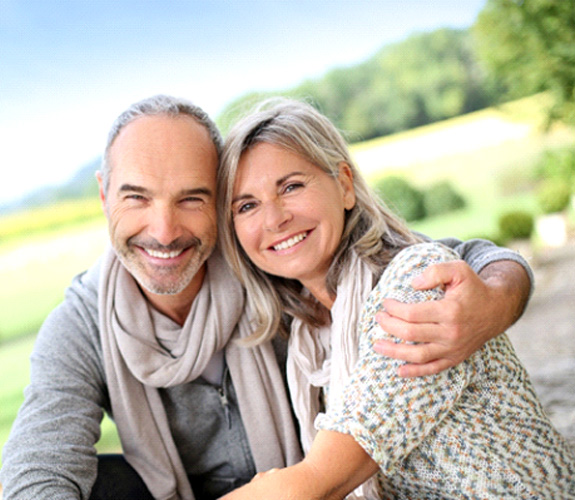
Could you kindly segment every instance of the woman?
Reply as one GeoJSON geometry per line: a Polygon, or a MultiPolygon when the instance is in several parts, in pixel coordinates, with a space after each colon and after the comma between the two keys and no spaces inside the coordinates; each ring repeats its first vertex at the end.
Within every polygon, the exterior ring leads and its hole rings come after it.
{"type": "Polygon", "coordinates": [[[263,341],[282,328],[289,328],[288,379],[293,405],[301,427],[301,436],[306,458],[297,465],[262,475],[225,499],[279,499],[342,498],[354,491],[348,498],[515,498],[575,498],[575,467],[573,457],[560,435],[552,428],[505,334],[491,341],[468,360],[440,374],[416,379],[405,379],[397,377],[398,362],[373,353],[372,342],[386,336],[373,319],[384,296],[407,302],[441,299],[442,290],[416,291],[410,287],[411,280],[429,265],[459,258],[456,253],[437,243],[423,243],[374,197],[352,162],[344,140],[330,122],[310,106],[292,101],[282,101],[237,123],[226,140],[219,181],[221,241],[231,265],[245,286],[257,329],[251,344],[263,341]]]}

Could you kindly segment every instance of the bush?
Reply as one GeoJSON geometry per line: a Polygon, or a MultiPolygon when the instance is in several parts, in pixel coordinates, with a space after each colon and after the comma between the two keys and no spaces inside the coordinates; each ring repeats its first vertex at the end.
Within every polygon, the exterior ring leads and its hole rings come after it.
{"type": "Polygon", "coordinates": [[[502,247],[506,245],[509,240],[504,239],[500,234],[493,234],[481,233],[477,234],[467,237],[466,236],[466,240],[477,239],[487,240],[490,241],[496,245],[502,247]]]}
{"type": "Polygon", "coordinates": [[[543,182],[539,187],[537,195],[539,206],[544,214],[549,214],[563,211],[568,206],[571,195],[571,191],[568,185],[563,181],[555,179],[551,179],[543,182]]]}
{"type": "Polygon", "coordinates": [[[498,223],[500,234],[500,239],[505,242],[516,239],[527,239],[531,237],[534,229],[534,219],[533,215],[525,211],[517,210],[502,214],[499,218],[498,223]]]}
{"type": "Polygon", "coordinates": [[[408,222],[418,220],[425,217],[425,212],[423,202],[423,194],[406,180],[400,177],[394,176],[389,176],[380,180],[376,186],[376,190],[384,202],[397,214],[408,222]]]}
{"type": "Polygon", "coordinates": [[[545,152],[542,158],[536,166],[535,171],[537,179],[544,180],[554,179],[560,181],[570,184],[575,180],[575,149],[571,148],[561,148],[554,150],[545,152]]]}
{"type": "Polygon", "coordinates": [[[450,212],[459,209],[464,208],[466,204],[464,199],[453,187],[448,181],[443,181],[434,184],[423,192],[423,201],[425,213],[426,216],[434,216],[450,212]]]}

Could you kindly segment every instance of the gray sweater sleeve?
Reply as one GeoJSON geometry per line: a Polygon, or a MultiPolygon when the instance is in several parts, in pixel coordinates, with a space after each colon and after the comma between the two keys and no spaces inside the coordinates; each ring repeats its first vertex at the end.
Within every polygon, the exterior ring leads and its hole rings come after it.
{"type": "MultiPolygon", "coordinates": [[[[473,239],[463,242],[455,238],[450,237],[437,240],[439,242],[455,250],[468,265],[477,273],[487,266],[492,263],[505,260],[513,261],[521,265],[527,273],[530,281],[530,297],[533,293],[534,287],[534,274],[526,259],[517,252],[503,247],[499,247],[490,241],[479,239],[473,239]]],[[[424,236],[429,241],[431,240],[424,236]]]]}
{"type": "Polygon", "coordinates": [[[25,389],[25,401],[18,414],[3,452],[3,466],[0,477],[4,490],[4,500],[35,499],[88,499],[97,471],[97,460],[94,445],[99,438],[103,409],[108,407],[97,322],[97,298],[96,285],[91,286],[87,275],[77,277],[67,291],[64,302],[51,313],[40,330],[31,357],[30,385],[25,389]]]}

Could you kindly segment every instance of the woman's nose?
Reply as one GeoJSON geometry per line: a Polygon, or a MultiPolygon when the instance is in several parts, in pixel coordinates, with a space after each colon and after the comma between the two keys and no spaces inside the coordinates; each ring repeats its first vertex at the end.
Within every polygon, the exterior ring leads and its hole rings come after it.
{"type": "Polygon", "coordinates": [[[282,230],[285,223],[291,220],[291,214],[281,202],[275,200],[267,202],[264,206],[264,229],[272,232],[282,230]]]}

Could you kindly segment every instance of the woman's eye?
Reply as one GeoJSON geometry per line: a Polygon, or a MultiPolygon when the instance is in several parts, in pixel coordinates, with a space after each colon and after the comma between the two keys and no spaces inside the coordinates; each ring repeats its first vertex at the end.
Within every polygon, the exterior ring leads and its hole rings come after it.
{"type": "Polygon", "coordinates": [[[248,203],[244,203],[239,206],[238,205],[237,212],[238,214],[245,213],[249,211],[255,207],[255,203],[251,202],[246,202],[248,203]]]}
{"type": "Polygon", "coordinates": [[[303,183],[298,182],[294,182],[285,186],[284,191],[286,193],[292,192],[293,191],[299,188],[303,187],[303,183]]]}

